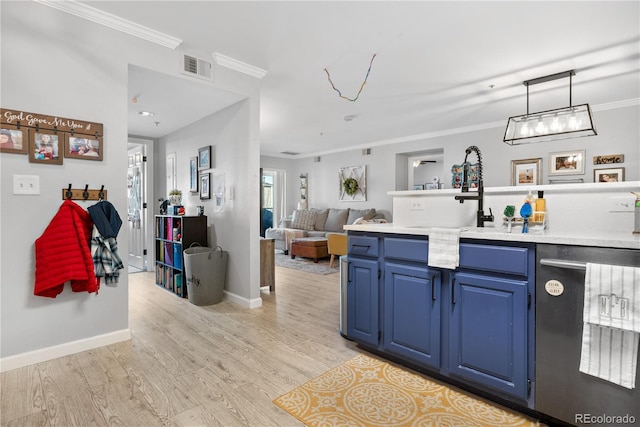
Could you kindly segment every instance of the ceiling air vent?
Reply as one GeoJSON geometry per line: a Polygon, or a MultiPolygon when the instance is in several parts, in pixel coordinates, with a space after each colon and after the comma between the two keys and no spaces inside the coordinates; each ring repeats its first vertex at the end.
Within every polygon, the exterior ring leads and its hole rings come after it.
{"type": "Polygon", "coordinates": [[[183,54],[183,67],[181,72],[184,74],[203,79],[212,80],[212,62],[187,54],[183,54]]]}
{"type": "Polygon", "coordinates": [[[300,153],[289,151],[284,151],[282,152],[281,153],[281,154],[290,155],[299,155],[300,153]]]}

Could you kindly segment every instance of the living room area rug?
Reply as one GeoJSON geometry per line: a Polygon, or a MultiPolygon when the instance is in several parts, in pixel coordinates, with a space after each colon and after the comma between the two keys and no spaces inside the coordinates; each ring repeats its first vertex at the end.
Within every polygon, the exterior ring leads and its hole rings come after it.
{"type": "Polygon", "coordinates": [[[299,256],[296,256],[295,259],[291,259],[290,255],[284,255],[284,253],[276,251],[275,256],[275,265],[282,267],[298,270],[321,275],[325,275],[339,272],[339,259],[336,259],[332,268],[329,267],[329,258],[322,258],[318,260],[318,263],[314,263],[313,259],[299,256]]]}
{"type": "Polygon", "coordinates": [[[482,426],[506,427],[511,426],[545,426],[539,421],[432,380],[426,378],[380,360],[361,354],[339,366],[324,373],[274,400],[275,404],[308,426],[381,427],[412,427],[445,426],[449,427],[482,426]]]}

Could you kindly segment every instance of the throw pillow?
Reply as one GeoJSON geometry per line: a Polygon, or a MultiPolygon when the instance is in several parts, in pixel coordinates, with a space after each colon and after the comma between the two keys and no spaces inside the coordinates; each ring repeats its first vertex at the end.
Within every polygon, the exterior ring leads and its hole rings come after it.
{"type": "Polygon", "coordinates": [[[365,220],[369,220],[373,218],[376,214],[375,208],[365,209],[358,210],[354,209],[350,209],[347,221],[347,224],[351,225],[357,219],[361,217],[365,220]]]}
{"type": "Polygon", "coordinates": [[[316,212],[309,210],[295,210],[293,214],[292,224],[292,228],[296,229],[307,230],[314,230],[314,228],[316,217],[316,212]]]}
{"type": "Polygon", "coordinates": [[[347,224],[349,209],[338,209],[330,208],[328,214],[327,219],[325,223],[325,231],[338,232],[344,232],[343,226],[347,224]]]}
{"type": "Polygon", "coordinates": [[[325,226],[329,211],[328,209],[313,209],[316,213],[316,218],[314,228],[316,230],[325,230],[325,226]]]}

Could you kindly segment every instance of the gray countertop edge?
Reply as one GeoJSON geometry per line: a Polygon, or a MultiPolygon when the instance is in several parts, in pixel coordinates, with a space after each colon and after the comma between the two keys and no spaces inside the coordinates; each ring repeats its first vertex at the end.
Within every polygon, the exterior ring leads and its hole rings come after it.
{"type": "MultiPolygon", "coordinates": [[[[479,229],[475,227],[461,228],[460,239],[475,239],[511,242],[523,242],[570,245],[611,248],[635,249],[640,250],[640,234],[626,233],[621,232],[603,234],[593,233],[589,235],[564,234],[556,232],[540,231],[529,233],[521,233],[519,227],[511,233],[489,229],[479,229]]],[[[345,231],[358,231],[428,236],[430,227],[416,227],[396,225],[392,223],[380,224],[369,224],[347,225],[343,227],[345,231]]]]}

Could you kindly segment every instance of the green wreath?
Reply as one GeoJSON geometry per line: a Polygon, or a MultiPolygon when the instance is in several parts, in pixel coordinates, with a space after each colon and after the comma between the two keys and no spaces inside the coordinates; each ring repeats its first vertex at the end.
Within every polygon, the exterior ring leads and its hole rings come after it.
{"type": "Polygon", "coordinates": [[[346,178],[343,183],[343,188],[346,194],[350,196],[352,196],[358,191],[359,187],[359,185],[356,179],[352,178],[346,178]]]}

